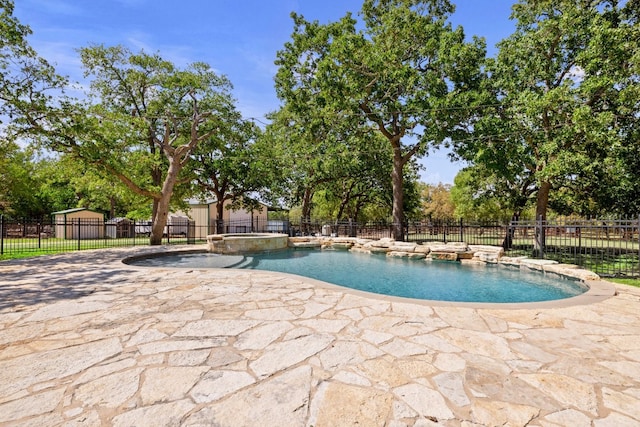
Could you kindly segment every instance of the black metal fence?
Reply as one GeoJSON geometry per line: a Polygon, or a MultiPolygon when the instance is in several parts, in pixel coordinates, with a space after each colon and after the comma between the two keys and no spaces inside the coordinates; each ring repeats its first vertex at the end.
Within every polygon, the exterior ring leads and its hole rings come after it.
{"type": "MultiPolygon", "coordinates": [[[[507,223],[495,221],[471,222],[461,220],[412,222],[403,225],[403,240],[417,242],[463,242],[473,245],[503,246],[506,256],[524,256],[554,260],[562,263],[573,264],[589,269],[604,277],[624,276],[631,277],[640,277],[640,217],[636,219],[602,220],[512,221],[507,223]]],[[[361,224],[353,222],[335,221],[301,220],[290,225],[293,235],[351,236],[372,239],[389,238],[393,236],[393,223],[383,222],[361,224]]]]}
{"type": "MultiPolygon", "coordinates": [[[[10,219],[0,215],[0,255],[9,255],[17,253],[41,253],[56,252],[124,246],[149,245],[152,224],[147,221],[137,221],[122,219],[105,221],[97,219],[85,218],[71,218],[60,221],[45,219],[36,220],[28,219],[10,219]]],[[[196,227],[194,221],[184,221],[179,223],[170,223],[165,226],[162,240],[162,244],[191,244],[196,243],[196,227]]]]}
{"type": "MultiPolygon", "coordinates": [[[[484,245],[502,245],[507,230],[508,224],[497,222],[468,222],[460,221],[415,221],[402,225],[404,241],[423,242],[465,242],[469,244],[484,245]]],[[[293,235],[340,236],[345,236],[374,239],[389,238],[393,237],[394,224],[390,222],[357,223],[352,221],[341,221],[301,220],[297,222],[291,222],[291,228],[293,235]]]]}
{"type": "MultiPolygon", "coordinates": [[[[525,256],[555,260],[559,262],[579,265],[605,277],[614,276],[640,277],[640,217],[636,219],[602,220],[525,221],[497,222],[440,221],[411,222],[403,225],[403,240],[417,242],[464,242],[475,245],[503,246],[506,256],[525,256]]],[[[69,219],[64,221],[42,220],[15,220],[0,216],[0,255],[29,252],[42,253],[123,246],[148,245],[152,225],[148,222],[132,221],[121,218],[106,221],[89,219],[69,219]]],[[[205,242],[207,235],[217,233],[283,233],[293,236],[315,235],[320,236],[353,237],[372,239],[392,238],[394,226],[390,222],[358,223],[354,221],[291,220],[269,220],[251,218],[239,221],[220,221],[207,225],[199,225],[191,221],[171,221],[164,229],[163,244],[192,244],[205,242]]]]}
{"type": "Polygon", "coordinates": [[[509,255],[524,255],[553,260],[564,263],[579,265],[605,277],[619,276],[640,277],[640,217],[636,219],[599,220],[522,221],[512,222],[508,228],[506,249],[509,255]]]}
{"type": "Polygon", "coordinates": [[[243,220],[236,220],[230,221],[218,220],[212,228],[213,232],[218,234],[241,233],[282,233],[292,235],[290,221],[286,220],[269,220],[262,218],[248,218],[243,220]]]}

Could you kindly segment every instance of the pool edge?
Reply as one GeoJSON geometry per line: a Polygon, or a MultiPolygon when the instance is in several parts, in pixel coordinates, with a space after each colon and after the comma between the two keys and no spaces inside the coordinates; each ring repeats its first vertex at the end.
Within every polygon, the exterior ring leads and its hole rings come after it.
{"type": "MultiPolygon", "coordinates": [[[[587,305],[603,301],[616,295],[617,293],[615,284],[602,279],[594,280],[581,280],[574,277],[573,279],[587,286],[588,290],[579,295],[567,298],[545,301],[518,303],[493,303],[450,301],[419,299],[379,294],[350,288],[296,274],[261,270],[243,270],[231,268],[188,268],[192,271],[224,271],[226,275],[232,272],[239,275],[246,274],[275,275],[294,278],[303,282],[321,286],[325,288],[340,290],[345,293],[367,298],[400,303],[410,303],[420,305],[436,307],[453,307],[496,310],[515,310],[522,309],[526,310],[562,308],[583,305],[587,305]]],[[[151,268],[127,263],[126,260],[131,260],[148,257],[160,257],[172,253],[207,253],[207,249],[184,249],[166,250],[159,247],[158,250],[122,258],[121,262],[129,267],[140,269],[146,269],[151,268]]],[[[184,270],[179,267],[162,267],[163,269],[178,270],[184,270]]],[[[549,274],[543,270],[538,270],[539,274],[549,274]]]]}

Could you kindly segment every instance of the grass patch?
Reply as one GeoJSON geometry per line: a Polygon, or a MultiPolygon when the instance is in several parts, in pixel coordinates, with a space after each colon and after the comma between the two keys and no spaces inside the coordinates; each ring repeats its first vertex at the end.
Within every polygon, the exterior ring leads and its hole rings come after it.
{"type": "Polygon", "coordinates": [[[605,280],[612,282],[623,284],[636,287],[640,287],[640,278],[635,279],[627,278],[605,278],[605,280]]]}
{"type": "Polygon", "coordinates": [[[29,258],[46,255],[51,255],[59,253],[72,252],[72,250],[61,250],[57,251],[47,250],[45,251],[32,250],[28,251],[16,252],[7,253],[0,255],[0,261],[10,260],[15,259],[22,259],[29,258]]]}
{"type": "MultiPolygon", "coordinates": [[[[0,255],[0,261],[29,258],[45,255],[51,255],[63,253],[76,252],[79,250],[90,250],[123,247],[132,247],[149,246],[149,237],[138,237],[134,239],[132,238],[81,240],[79,246],[77,240],[49,239],[38,241],[38,239],[4,239],[4,253],[0,255]]],[[[185,237],[172,237],[168,239],[164,237],[161,245],[174,245],[197,244],[207,243],[206,241],[200,240],[189,242],[185,237]]]]}

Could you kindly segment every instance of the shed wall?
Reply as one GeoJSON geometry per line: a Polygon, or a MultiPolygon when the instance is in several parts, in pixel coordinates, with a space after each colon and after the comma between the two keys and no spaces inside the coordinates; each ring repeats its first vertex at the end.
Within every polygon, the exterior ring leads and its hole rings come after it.
{"type": "Polygon", "coordinates": [[[57,238],[70,239],[92,239],[104,237],[104,215],[100,213],[86,210],[64,214],[57,214],[54,216],[55,222],[55,234],[57,238]]]}

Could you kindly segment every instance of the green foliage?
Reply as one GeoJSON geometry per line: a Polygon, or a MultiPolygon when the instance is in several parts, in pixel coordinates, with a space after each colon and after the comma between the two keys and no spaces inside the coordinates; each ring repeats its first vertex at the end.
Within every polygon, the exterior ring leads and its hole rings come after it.
{"type": "Polygon", "coordinates": [[[56,74],[54,68],[45,60],[38,55],[29,44],[27,38],[31,33],[31,29],[27,26],[22,24],[13,16],[14,4],[12,0],[0,0],[0,120],[5,120],[9,117],[8,130],[3,127],[0,136],[4,137],[5,132],[12,138],[21,130],[22,126],[16,126],[21,120],[24,125],[24,113],[26,109],[36,108],[43,112],[54,99],[54,94],[59,92],[66,85],[66,79],[56,74]]]}
{"type": "Polygon", "coordinates": [[[422,212],[425,217],[436,220],[449,220],[455,218],[455,206],[453,202],[451,193],[452,189],[451,185],[439,183],[438,185],[422,184],[419,187],[421,195],[422,212]]]}
{"type": "Polygon", "coordinates": [[[523,219],[526,217],[526,212],[531,205],[529,198],[532,192],[526,182],[520,182],[517,176],[513,181],[505,179],[494,170],[486,168],[484,163],[478,163],[462,169],[454,179],[454,185],[451,189],[451,199],[455,206],[454,216],[471,220],[496,220],[505,221],[511,219],[514,215],[523,219]]]}
{"type": "MultiPolygon", "coordinates": [[[[418,179],[417,169],[417,165],[413,164],[410,164],[411,168],[407,167],[404,168],[403,181],[403,210],[406,221],[419,221],[424,219],[424,215],[420,183],[418,179]]],[[[392,189],[389,189],[389,194],[392,194],[392,189]]]]}
{"type": "Polygon", "coordinates": [[[131,191],[153,203],[151,240],[155,245],[160,243],[172,199],[181,198],[189,187],[185,185],[192,180],[184,168],[198,144],[210,138],[218,131],[226,113],[233,103],[230,93],[231,84],[224,76],[218,76],[207,64],[195,63],[181,70],[158,55],[151,55],[143,52],[136,54],[121,46],[108,47],[97,45],[80,49],[80,55],[85,71],[85,76],[91,78],[91,85],[85,101],[64,97],[56,104],[41,105],[32,103],[25,105],[23,125],[46,148],[64,153],[103,176],[118,180],[131,191]]]}
{"type": "MultiPolygon", "coordinates": [[[[332,123],[349,122],[351,132],[372,125],[386,141],[392,161],[391,166],[394,223],[400,224],[404,218],[404,182],[405,168],[415,156],[424,155],[430,146],[437,146],[447,138],[465,134],[471,119],[467,107],[481,101],[477,92],[482,80],[479,64],[485,56],[484,44],[479,38],[468,44],[461,28],[454,29],[446,21],[454,7],[446,0],[423,1],[411,0],[368,0],[363,3],[361,24],[349,14],[337,22],[321,25],[294,14],[294,31],[292,39],[278,55],[277,93],[294,114],[303,116],[313,110],[313,116],[326,118],[328,113],[335,118],[332,123]]],[[[316,122],[310,121],[304,129],[313,129],[316,122]]],[[[398,227],[395,237],[400,238],[402,230],[398,227]]]]}
{"type": "MultiPolygon", "coordinates": [[[[37,218],[46,217],[53,212],[78,207],[84,207],[105,213],[108,217],[125,216],[129,210],[151,206],[148,202],[129,191],[119,182],[100,175],[95,171],[67,156],[35,157],[28,148],[23,150],[16,148],[10,153],[3,153],[0,170],[0,200],[2,200],[2,213],[15,217],[37,218]]],[[[151,216],[147,214],[145,220],[151,216]]]]}
{"type": "Polygon", "coordinates": [[[218,131],[207,140],[200,144],[193,155],[192,172],[197,182],[196,196],[202,199],[208,199],[213,198],[217,203],[217,216],[222,219],[223,207],[227,201],[229,207],[236,208],[244,207],[249,209],[256,207],[252,196],[269,188],[272,181],[272,172],[274,164],[271,160],[266,144],[257,142],[260,138],[262,131],[253,122],[243,119],[238,111],[233,108],[225,112],[224,119],[219,123],[218,131]]]}
{"type": "Polygon", "coordinates": [[[20,149],[17,145],[5,140],[0,140],[0,214],[6,214],[17,217],[23,217],[40,216],[42,213],[39,207],[39,202],[35,195],[33,189],[37,187],[36,181],[34,177],[35,168],[32,156],[28,151],[20,149]]]}
{"type": "Polygon", "coordinates": [[[12,0],[0,0],[0,212],[16,216],[40,216],[46,213],[46,207],[42,205],[34,189],[38,187],[34,175],[37,172],[31,150],[22,150],[17,142],[23,137],[25,119],[24,112],[27,107],[42,110],[53,99],[50,90],[60,89],[65,83],[65,79],[57,75],[51,66],[35,52],[29,44],[27,38],[31,33],[30,27],[22,24],[13,16],[14,4],[12,0]],[[2,123],[8,119],[8,123],[2,123]]]}
{"type": "Polygon", "coordinates": [[[629,94],[638,94],[638,29],[613,2],[537,1],[522,0],[513,6],[512,18],[517,21],[515,33],[498,44],[499,52],[496,58],[489,61],[490,87],[499,106],[493,111],[488,110],[474,126],[476,138],[457,145],[457,154],[482,170],[481,176],[489,178],[488,187],[502,188],[504,194],[511,193],[509,199],[516,211],[525,207],[530,195],[536,194],[536,215],[546,216],[549,204],[564,212],[598,213],[599,209],[592,204],[575,202],[589,199],[594,190],[607,194],[598,184],[604,176],[612,177],[606,183],[623,182],[622,186],[614,185],[616,195],[623,195],[622,187],[631,182],[621,178],[631,170],[619,163],[621,143],[636,144],[629,136],[637,126],[638,100],[629,94]]]}
{"type": "Polygon", "coordinates": [[[243,204],[256,195],[275,204],[300,207],[300,216],[320,215],[338,219],[420,219],[425,212],[435,218],[453,215],[471,219],[506,218],[536,210],[535,215],[609,215],[637,216],[640,211],[640,11],[637,1],[518,0],[513,9],[516,31],[498,45],[500,52],[483,67],[485,51],[482,39],[467,40],[463,31],[447,22],[455,8],[449,0],[364,0],[358,19],[349,14],[335,22],[320,24],[293,13],[294,28],[290,40],[277,55],[276,93],[283,103],[264,132],[240,116],[230,95],[231,83],[200,62],[181,69],[157,54],[134,53],[123,47],[89,46],[78,51],[91,85],[84,100],[74,99],[62,93],[68,83],[27,43],[31,30],[13,17],[13,0],[0,0],[0,119],[10,122],[0,128],[0,212],[20,216],[40,216],[79,205],[118,216],[155,220],[155,242],[170,209],[192,195],[243,204]],[[457,207],[452,215],[445,188],[428,188],[425,207],[421,205],[415,160],[432,148],[453,143],[456,156],[470,163],[457,177],[449,195],[457,207]],[[21,148],[29,140],[62,156],[39,159],[31,149],[21,148]]]}

